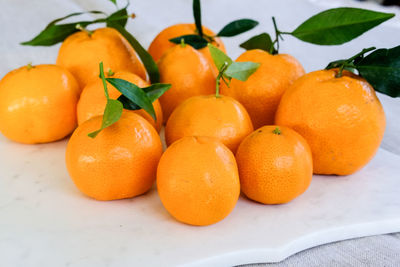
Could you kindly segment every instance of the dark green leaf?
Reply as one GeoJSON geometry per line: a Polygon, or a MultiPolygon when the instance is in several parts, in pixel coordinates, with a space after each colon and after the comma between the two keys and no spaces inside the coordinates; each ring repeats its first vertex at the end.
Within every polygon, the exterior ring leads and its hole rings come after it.
{"type": "Polygon", "coordinates": [[[115,5],[117,5],[117,1],[115,0],[108,0],[111,2],[115,5]]]}
{"type": "Polygon", "coordinates": [[[152,84],[152,85],[148,87],[142,88],[145,93],[146,91],[146,94],[150,100],[152,102],[153,102],[160,97],[168,90],[171,88],[171,84],[155,83],[157,84],[152,84]]]}
{"type": "Polygon", "coordinates": [[[253,37],[241,44],[239,46],[247,50],[258,49],[260,49],[272,54],[276,54],[277,51],[275,49],[273,45],[272,39],[268,33],[263,33],[253,37]]]}
{"type": "Polygon", "coordinates": [[[367,56],[363,58],[356,63],[356,67],[360,75],[368,81],[374,88],[377,91],[392,97],[400,97],[400,46],[389,49],[380,49],[376,50],[367,56]]]}
{"type": "Polygon", "coordinates": [[[123,27],[120,24],[116,23],[111,23],[110,27],[111,27],[119,31],[131,45],[134,49],[140,58],[145,67],[150,78],[151,83],[158,83],[160,78],[158,69],[157,65],[154,60],[151,56],[133,36],[123,27]]]}
{"type": "Polygon", "coordinates": [[[111,24],[116,23],[120,25],[121,27],[125,27],[127,23],[128,19],[127,7],[120,9],[108,16],[107,21],[106,23],[109,28],[111,24]]]}
{"type": "Polygon", "coordinates": [[[185,35],[170,39],[169,41],[174,42],[172,43],[180,44],[183,38],[184,43],[189,45],[196,49],[200,49],[205,47],[206,45],[207,47],[208,42],[205,38],[198,35],[193,34],[191,35],[185,35]]]}
{"type": "Polygon", "coordinates": [[[258,22],[250,19],[241,19],[232,22],[226,25],[216,36],[227,37],[235,36],[252,29],[259,24],[258,22]]]}
{"type": "Polygon", "coordinates": [[[196,28],[200,36],[203,36],[202,26],[201,17],[201,9],[200,0],[193,0],[193,12],[196,28]]]}
{"type": "Polygon", "coordinates": [[[120,95],[118,99],[118,101],[119,101],[123,104],[123,108],[129,110],[139,110],[142,108],[140,107],[125,96],[124,95],[120,95]]]}
{"type": "Polygon", "coordinates": [[[156,117],[154,109],[151,101],[145,92],[141,88],[134,84],[124,80],[115,78],[107,78],[106,80],[112,85],[126,97],[138,106],[142,108],[148,113],[156,120],[156,117]]]}
{"type": "Polygon", "coordinates": [[[242,81],[246,81],[250,75],[254,73],[256,71],[260,64],[259,63],[249,62],[233,62],[227,69],[224,74],[229,77],[237,79],[242,81]]]}
{"type": "Polygon", "coordinates": [[[227,66],[231,65],[233,61],[232,60],[232,59],[228,57],[225,53],[213,45],[211,44],[208,45],[208,46],[211,56],[213,59],[214,63],[218,70],[222,70],[221,69],[225,63],[227,66]]]}
{"type": "Polygon", "coordinates": [[[117,100],[109,99],[108,98],[107,103],[104,111],[103,118],[101,127],[99,130],[89,133],[88,136],[92,138],[95,138],[98,134],[101,131],[105,128],[110,126],[116,122],[118,121],[122,114],[123,108],[123,106],[121,102],[117,100]]]}
{"type": "Polygon", "coordinates": [[[322,45],[337,45],[345,43],[359,36],[370,29],[391,18],[395,15],[394,14],[388,13],[384,13],[362,9],[354,8],[337,8],[324,11],[312,17],[304,22],[291,33],[295,37],[306,42],[322,45]]]}

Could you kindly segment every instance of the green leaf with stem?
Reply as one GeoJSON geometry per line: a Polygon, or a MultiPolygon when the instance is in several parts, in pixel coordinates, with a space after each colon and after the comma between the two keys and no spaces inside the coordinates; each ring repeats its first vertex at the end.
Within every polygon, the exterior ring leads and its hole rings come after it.
{"type": "Polygon", "coordinates": [[[303,41],[315,44],[324,45],[337,45],[345,43],[359,36],[368,30],[395,16],[391,13],[384,13],[363,9],[343,7],[344,8],[335,8],[324,11],[313,16],[304,22],[292,32],[289,34],[303,41]]]}
{"type": "Polygon", "coordinates": [[[272,40],[269,34],[267,33],[262,33],[258,35],[257,35],[239,45],[246,50],[259,49],[263,50],[271,54],[276,54],[277,52],[274,47],[272,40]]]}
{"type": "Polygon", "coordinates": [[[217,35],[217,36],[222,37],[230,37],[238,35],[254,28],[255,27],[259,24],[257,21],[250,19],[240,19],[231,22],[225,26],[223,28],[217,35]]]}
{"type": "Polygon", "coordinates": [[[213,45],[212,44],[208,44],[208,47],[212,58],[217,69],[220,70],[226,62],[227,66],[225,67],[228,67],[233,62],[231,58],[230,58],[222,51],[213,45]]]}
{"type": "Polygon", "coordinates": [[[203,36],[203,32],[201,18],[201,9],[200,0],[193,0],[193,14],[197,31],[198,33],[201,37],[203,36]]]}
{"type": "Polygon", "coordinates": [[[103,64],[101,61],[100,66],[100,74],[103,84],[105,95],[107,99],[107,103],[104,111],[102,123],[101,127],[99,130],[92,132],[88,134],[89,137],[94,138],[105,128],[110,126],[116,122],[118,121],[122,114],[123,108],[123,107],[122,103],[117,100],[110,99],[109,96],[103,68],[103,64]]]}
{"type": "Polygon", "coordinates": [[[194,48],[196,49],[200,49],[206,47],[209,42],[203,37],[199,35],[193,34],[189,34],[191,35],[184,35],[170,39],[168,40],[176,44],[180,44],[182,41],[182,39],[185,44],[188,44],[194,48]]]}
{"type": "Polygon", "coordinates": [[[259,63],[251,62],[233,62],[233,63],[229,65],[224,74],[226,76],[230,78],[234,78],[241,81],[245,81],[257,70],[260,65],[259,63]]]}
{"type": "MultiPolygon", "coordinates": [[[[147,95],[145,91],[136,85],[127,81],[121,79],[115,78],[107,78],[106,80],[125,96],[121,98],[123,101],[125,97],[134,103],[138,106],[143,109],[152,116],[155,121],[157,119],[155,113],[155,111],[153,107],[152,102],[147,95]]],[[[125,106],[129,108],[130,105],[125,106]]]]}

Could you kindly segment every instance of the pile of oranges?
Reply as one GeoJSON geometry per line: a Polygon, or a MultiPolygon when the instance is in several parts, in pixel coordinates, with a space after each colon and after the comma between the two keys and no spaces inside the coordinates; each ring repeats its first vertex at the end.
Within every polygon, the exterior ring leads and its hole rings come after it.
{"type": "MultiPolygon", "coordinates": [[[[311,182],[312,174],[345,175],[354,173],[369,162],[379,147],[385,128],[385,115],[373,88],[364,79],[344,70],[341,77],[337,77],[337,69],[315,71],[307,74],[295,58],[286,54],[273,55],[258,49],[246,51],[237,58],[237,62],[257,62],[260,66],[246,81],[232,79],[229,86],[221,82],[221,95],[215,93],[218,71],[207,47],[198,50],[187,44],[173,44],[169,39],[186,34],[195,34],[195,24],[178,24],[165,29],[155,37],[148,50],[158,65],[161,82],[171,84],[172,88],[152,103],[156,114],[155,119],[143,110],[124,110],[119,121],[102,130],[94,139],[87,135],[100,128],[107,100],[98,70],[99,63],[103,62],[106,76],[126,80],[142,88],[149,86],[148,74],[135,51],[119,32],[112,28],[102,28],[92,31],[80,31],[69,36],[61,45],[55,65],[27,65],[8,73],[0,82],[0,132],[13,141],[29,144],[52,142],[64,138],[72,133],[66,149],[66,166],[74,183],[85,195],[98,200],[113,200],[133,197],[146,193],[156,181],[158,193],[163,204],[170,214],[179,221],[193,225],[209,225],[222,220],[233,210],[241,192],[250,199],[265,204],[280,204],[289,202],[306,191],[311,182]],[[168,147],[164,152],[159,132],[165,123],[165,140],[168,147]]],[[[117,99],[122,94],[108,83],[109,99],[117,99]]],[[[213,44],[225,52],[223,41],[214,37],[213,44]]],[[[213,37],[214,32],[204,27],[203,31],[213,37]]]]}

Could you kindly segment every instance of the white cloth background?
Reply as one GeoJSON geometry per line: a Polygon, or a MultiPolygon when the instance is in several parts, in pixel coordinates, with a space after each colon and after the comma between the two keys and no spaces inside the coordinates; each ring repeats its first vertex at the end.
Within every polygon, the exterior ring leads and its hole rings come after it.
{"type": "MultiPolygon", "coordinates": [[[[400,9],[396,7],[386,8],[369,3],[361,3],[343,0],[231,0],[203,0],[203,24],[218,32],[226,23],[235,19],[247,17],[258,20],[261,24],[253,30],[234,38],[224,39],[230,57],[236,58],[243,50],[238,47],[241,42],[256,34],[266,31],[272,34],[271,15],[275,16],[281,30],[290,31],[311,15],[328,8],[343,6],[355,6],[396,13],[396,17],[353,41],[342,46],[323,47],[304,43],[288,35],[281,45],[281,52],[293,54],[303,65],[307,72],[323,68],[331,61],[352,56],[363,48],[372,46],[390,48],[400,44],[400,9]]],[[[54,63],[56,58],[59,45],[51,47],[40,47],[20,46],[20,42],[29,40],[42,30],[49,21],[73,12],[88,10],[100,10],[112,12],[116,9],[108,0],[0,0],[0,78],[10,70],[32,62],[33,64],[54,63]]],[[[340,242],[322,246],[299,253],[278,264],[272,266],[359,266],[363,265],[378,266],[391,266],[400,265],[400,234],[394,234],[340,242]]],[[[132,0],[129,11],[136,13],[137,17],[128,23],[127,29],[147,48],[153,38],[164,28],[175,23],[192,21],[191,0],[132,0]]],[[[400,155],[400,125],[398,121],[400,114],[400,99],[395,99],[379,94],[387,116],[387,127],[382,145],[384,149],[400,155]]],[[[124,6],[125,2],[121,1],[118,6],[124,6]]]]}

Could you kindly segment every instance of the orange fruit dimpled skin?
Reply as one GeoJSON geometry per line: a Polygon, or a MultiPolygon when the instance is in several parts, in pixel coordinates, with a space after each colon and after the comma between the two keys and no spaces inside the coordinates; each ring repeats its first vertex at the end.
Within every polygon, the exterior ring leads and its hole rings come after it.
{"type": "MultiPolygon", "coordinates": [[[[83,90],[80,96],[77,108],[77,116],[79,125],[91,118],[95,116],[102,115],[104,111],[107,102],[102,81],[99,77],[98,79],[92,80],[83,90]]],[[[162,125],[163,120],[163,116],[160,104],[158,100],[157,100],[153,102],[153,106],[155,110],[157,120],[156,121],[145,111],[143,109],[131,111],[136,113],[140,115],[150,122],[159,132],[162,125]]],[[[142,88],[150,85],[145,81],[135,74],[129,72],[121,71],[107,77],[113,78],[117,78],[126,80],[142,88]]],[[[110,99],[117,99],[121,94],[118,90],[108,83],[108,91],[110,99]]]]}
{"type": "Polygon", "coordinates": [[[221,83],[221,93],[234,98],[244,105],[252,120],[255,129],[265,125],[273,125],[275,113],[281,98],[286,89],[296,80],[305,73],[303,68],[299,62],[292,56],[285,54],[272,55],[262,50],[250,50],[245,52],[237,58],[236,62],[244,62],[248,61],[260,63],[260,67],[245,81],[232,79],[229,89],[224,83],[221,83]]]}
{"type": "Polygon", "coordinates": [[[88,196],[98,200],[111,200],[129,198],[142,194],[149,190],[154,182],[156,177],[156,171],[157,165],[162,153],[162,146],[161,141],[155,129],[143,117],[131,112],[123,112],[119,121],[112,125],[104,129],[93,139],[86,135],[98,129],[102,122],[102,116],[95,117],[83,123],[75,130],[68,143],[66,153],[66,163],[68,171],[72,179],[79,190],[88,196]]]}
{"type": "Polygon", "coordinates": [[[238,199],[240,192],[240,184],[234,155],[224,145],[213,138],[207,137],[186,137],[177,141],[166,150],[162,156],[157,171],[157,187],[160,198],[164,206],[173,217],[179,221],[187,224],[196,225],[209,225],[217,222],[225,218],[233,209],[238,199]]]}
{"type": "Polygon", "coordinates": [[[57,59],[57,64],[66,67],[76,78],[80,86],[81,90],[92,80],[99,76],[99,63],[103,61],[105,70],[110,69],[114,71],[128,71],[137,74],[143,79],[147,79],[145,68],[138,58],[134,50],[119,32],[111,28],[101,28],[96,30],[90,36],[87,32],[81,31],[70,35],[62,44],[59,51],[57,59]]]}
{"type": "Polygon", "coordinates": [[[346,175],[354,173],[368,163],[376,152],[383,137],[385,126],[385,114],[373,88],[363,79],[345,70],[341,78],[335,78],[337,69],[316,71],[308,74],[296,81],[285,93],[278,108],[276,115],[276,124],[286,125],[292,128],[302,135],[308,142],[313,153],[314,173],[321,174],[329,174],[346,175]]]}
{"type": "Polygon", "coordinates": [[[0,82],[0,131],[8,138],[14,141],[28,144],[43,143],[55,141],[63,138],[72,132],[76,126],[76,106],[79,95],[79,87],[74,77],[64,68],[54,65],[38,65],[36,66],[25,66],[9,72],[0,82]]]}
{"type": "Polygon", "coordinates": [[[277,204],[286,203],[292,200],[301,194],[307,189],[311,182],[313,169],[311,151],[306,141],[297,133],[289,128],[280,126],[264,126],[255,131],[243,140],[237,151],[236,156],[240,178],[242,191],[250,199],[266,204],[277,204]],[[280,134],[273,133],[278,127],[280,134]]]}
{"type": "MultiPolygon", "coordinates": [[[[170,39],[184,35],[192,34],[196,34],[196,28],[194,24],[177,24],[166,28],[157,35],[150,45],[148,51],[155,61],[158,61],[168,49],[174,47],[172,46],[176,45],[168,40],[170,39]]],[[[211,56],[207,47],[206,47],[199,50],[198,51],[204,55],[210,63],[214,64],[211,56]]],[[[214,40],[213,44],[223,51],[226,52],[224,44],[220,38],[216,37],[214,40]]],[[[203,26],[203,32],[210,36],[215,36],[215,33],[210,30],[207,27],[203,26]]]]}
{"type": "Polygon", "coordinates": [[[241,141],[249,134],[253,131],[253,127],[250,118],[245,109],[239,102],[230,97],[224,96],[217,97],[215,95],[199,96],[189,98],[177,107],[170,117],[166,125],[165,132],[165,139],[168,146],[175,141],[185,136],[208,136],[216,138],[224,144],[230,149],[235,152],[241,141]]]}
{"type": "Polygon", "coordinates": [[[215,90],[215,76],[205,57],[189,45],[182,46],[180,45],[176,45],[167,51],[159,62],[158,65],[160,73],[160,79],[162,83],[169,83],[173,86],[159,98],[164,114],[164,121],[166,122],[173,110],[183,101],[190,97],[198,95],[205,95],[212,94],[215,90]]]}

